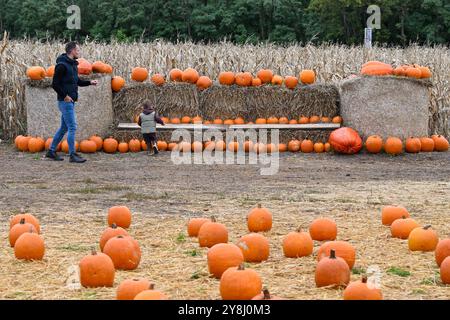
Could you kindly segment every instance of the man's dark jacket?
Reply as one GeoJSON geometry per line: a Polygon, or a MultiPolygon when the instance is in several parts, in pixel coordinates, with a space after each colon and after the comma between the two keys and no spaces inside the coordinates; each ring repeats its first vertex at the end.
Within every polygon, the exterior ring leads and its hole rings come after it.
{"type": "Polygon", "coordinates": [[[78,76],[78,62],[75,60],[70,58],[64,53],[57,58],[54,76],[53,75],[52,87],[57,93],[57,100],[62,102],[67,95],[71,97],[73,101],[77,101],[78,97],[78,86],[90,86],[90,81],[81,80],[78,76]]]}

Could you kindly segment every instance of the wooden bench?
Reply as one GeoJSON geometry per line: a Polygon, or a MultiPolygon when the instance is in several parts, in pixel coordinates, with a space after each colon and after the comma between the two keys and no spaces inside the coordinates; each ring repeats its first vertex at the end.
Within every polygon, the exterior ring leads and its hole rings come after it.
{"type": "MultiPolygon", "coordinates": [[[[157,130],[174,130],[178,129],[193,130],[208,130],[210,129],[223,131],[230,130],[243,129],[241,130],[253,129],[257,130],[261,129],[265,129],[294,130],[332,130],[340,128],[340,124],[330,123],[316,123],[312,124],[254,124],[232,125],[217,125],[211,124],[212,125],[195,124],[167,124],[163,126],[157,123],[157,130]]],[[[119,123],[117,129],[122,130],[140,130],[140,126],[136,123],[119,123]]]]}

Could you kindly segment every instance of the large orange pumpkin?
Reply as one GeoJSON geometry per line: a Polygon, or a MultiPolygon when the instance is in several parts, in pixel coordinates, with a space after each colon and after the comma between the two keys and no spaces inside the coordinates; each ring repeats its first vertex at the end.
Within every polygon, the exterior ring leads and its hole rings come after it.
{"type": "Polygon", "coordinates": [[[43,80],[46,76],[46,71],[43,67],[37,66],[32,66],[34,67],[29,67],[26,72],[26,75],[32,80],[43,80]]]}
{"type": "Polygon", "coordinates": [[[113,223],[112,225],[105,230],[104,231],[101,236],[99,243],[101,251],[103,252],[103,249],[108,240],[112,238],[120,235],[124,236],[128,236],[128,232],[124,229],[120,227],[113,223]]]}
{"type": "Polygon", "coordinates": [[[90,137],[89,140],[94,141],[96,145],[96,150],[99,151],[102,149],[103,145],[103,139],[100,137],[96,135],[94,135],[90,137]]]}
{"type": "Polygon", "coordinates": [[[261,79],[257,78],[253,78],[252,81],[252,86],[254,87],[258,87],[262,85],[262,83],[261,79]]]}
{"type": "Polygon", "coordinates": [[[432,139],[434,142],[434,150],[440,152],[448,151],[449,147],[449,143],[447,139],[443,136],[439,135],[434,135],[433,134],[432,139]]]}
{"type": "Polygon", "coordinates": [[[313,251],[313,241],[309,233],[305,232],[302,232],[300,228],[297,231],[288,233],[284,238],[282,243],[284,255],[289,258],[295,258],[307,256],[311,255],[313,251]]]}
{"type": "Polygon", "coordinates": [[[262,84],[271,83],[273,77],[273,73],[271,70],[267,69],[263,69],[259,71],[258,70],[257,77],[258,78],[261,80],[262,84]]]}
{"type": "Polygon", "coordinates": [[[434,251],[438,245],[439,239],[438,235],[435,230],[432,229],[430,225],[422,227],[418,227],[412,230],[409,235],[408,240],[408,246],[411,251],[420,251],[425,252],[430,251],[434,251]]]}
{"type": "Polygon", "coordinates": [[[291,152],[298,152],[300,149],[300,141],[298,140],[291,140],[290,142],[289,140],[288,146],[288,150],[291,152]]]}
{"type": "Polygon", "coordinates": [[[228,268],[233,267],[237,267],[244,262],[244,256],[239,247],[233,244],[219,243],[210,248],[207,253],[207,260],[209,273],[215,277],[220,279],[222,275],[228,268]]]}
{"type": "Polygon", "coordinates": [[[198,73],[195,69],[191,68],[187,68],[187,69],[183,71],[182,76],[182,80],[183,82],[187,82],[192,84],[196,84],[199,78],[199,74],[198,73]]]}
{"type": "Polygon", "coordinates": [[[314,144],[311,140],[307,139],[305,139],[301,142],[300,146],[301,152],[306,153],[310,153],[314,151],[314,144]]]}
{"type": "Polygon", "coordinates": [[[204,90],[210,88],[212,84],[212,82],[210,78],[206,76],[201,76],[196,83],[198,89],[200,90],[204,90]]]}
{"type": "Polygon", "coordinates": [[[23,222],[32,224],[35,228],[38,234],[39,232],[40,234],[40,225],[39,221],[35,216],[28,213],[20,213],[22,214],[18,214],[12,217],[10,221],[10,229],[17,224],[19,224],[22,220],[22,219],[26,220],[23,222]]]}
{"type": "Polygon", "coordinates": [[[149,288],[139,293],[135,296],[134,300],[168,300],[168,297],[163,292],[154,289],[154,284],[150,284],[149,288]]]}
{"type": "Polygon", "coordinates": [[[421,139],[420,137],[421,145],[421,151],[424,152],[430,152],[434,151],[434,141],[432,138],[426,137],[422,137],[421,139]]]}
{"type": "Polygon", "coordinates": [[[245,86],[243,87],[251,86],[252,84],[253,76],[248,72],[239,72],[238,74],[237,72],[235,79],[235,83],[239,86],[245,86]]]}
{"type": "Polygon", "coordinates": [[[298,78],[291,76],[286,76],[284,80],[284,83],[287,88],[292,89],[296,88],[296,87],[298,84],[298,78]]]}
{"type": "Polygon", "coordinates": [[[384,148],[384,149],[387,154],[396,155],[397,155],[403,152],[403,144],[401,140],[399,138],[395,137],[388,137],[385,143],[384,148]]]}
{"type": "Polygon", "coordinates": [[[382,224],[388,226],[390,226],[395,220],[403,218],[403,217],[408,218],[410,217],[409,213],[406,208],[405,208],[401,206],[395,206],[389,205],[383,207],[381,212],[382,220],[382,224]]]}
{"type": "Polygon", "coordinates": [[[125,270],[133,270],[137,268],[139,264],[141,256],[140,255],[140,249],[137,248],[137,242],[129,236],[118,235],[109,239],[106,243],[102,251],[109,256],[113,262],[116,269],[125,270]]]}
{"type": "Polygon", "coordinates": [[[145,81],[148,77],[148,70],[145,68],[140,67],[136,67],[132,69],[131,79],[138,82],[142,82],[145,81]]]}
{"type": "Polygon", "coordinates": [[[440,274],[441,280],[443,284],[450,284],[450,257],[446,257],[440,266],[440,274]]]}
{"type": "Polygon", "coordinates": [[[80,144],[80,151],[83,153],[95,153],[97,150],[97,145],[94,141],[88,140],[83,140],[80,144]]]}
{"type": "Polygon", "coordinates": [[[315,82],[316,76],[314,71],[312,70],[304,70],[300,72],[300,76],[299,76],[301,83],[306,84],[312,84],[315,82]]]}
{"type": "Polygon", "coordinates": [[[351,244],[346,241],[328,241],[321,245],[317,253],[317,257],[318,261],[324,258],[329,256],[331,251],[335,251],[335,255],[343,259],[347,263],[349,268],[352,269],[354,265],[356,257],[356,250],[351,244]]]}
{"type": "Polygon", "coordinates": [[[262,235],[257,233],[251,233],[240,238],[237,245],[241,250],[243,254],[245,262],[259,262],[267,260],[269,256],[270,252],[270,248],[268,239],[262,235]]]}
{"type": "Polygon", "coordinates": [[[337,287],[345,286],[349,283],[350,279],[350,269],[348,265],[344,259],[337,257],[334,250],[330,250],[330,255],[321,259],[316,266],[315,277],[316,287],[333,286],[339,286],[337,287]]]}
{"type": "Polygon", "coordinates": [[[108,138],[103,141],[103,151],[107,153],[114,153],[117,151],[118,145],[118,141],[115,139],[111,137],[108,138]]]}
{"type": "Polygon", "coordinates": [[[165,83],[165,79],[163,75],[161,74],[154,74],[153,76],[152,74],[151,80],[155,85],[160,86],[164,85],[165,83]]]}
{"type": "Polygon", "coordinates": [[[131,139],[129,142],[129,150],[132,152],[140,152],[141,150],[141,142],[137,139],[131,139]]]}
{"type": "Polygon", "coordinates": [[[447,239],[440,240],[437,245],[435,251],[435,259],[438,266],[440,266],[444,260],[446,258],[450,256],[450,238],[445,238],[447,239]]]}
{"type": "Polygon", "coordinates": [[[419,138],[409,137],[408,139],[407,137],[405,144],[405,148],[406,152],[411,153],[416,153],[420,152],[421,148],[421,142],[419,138]]]}
{"type": "Polygon", "coordinates": [[[182,77],[183,71],[179,69],[175,68],[170,71],[169,76],[172,82],[173,81],[178,82],[182,82],[182,77]]]}
{"type": "Polygon", "coordinates": [[[421,78],[424,79],[431,78],[432,74],[429,68],[424,66],[420,66],[419,69],[421,72],[421,78]]]}
{"type": "Polygon", "coordinates": [[[123,141],[119,143],[118,146],[117,151],[118,149],[119,153],[127,153],[129,150],[129,144],[127,142],[123,142],[123,141]]]}
{"type": "Polygon", "coordinates": [[[35,153],[43,151],[45,148],[45,141],[40,137],[32,137],[28,142],[28,151],[32,153],[35,153]]]}
{"type": "Polygon", "coordinates": [[[41,236],[37,233],[33,232],[33,228],[31,226],[29,231],[21,234],[16,240],[14,246],[14,254],[17,259],[30,260],[42,260],[44,256],[45,252],[45,245],[44,241],[41,236]]]}
{"type": "Polygon", "coordinates": [[[92,73],[92,64],[87,60],[83,58],[79,58],[78,60],[77,58],[78,64],[78,74],[83,75],[88,75],[92,73]]]}
{"type": "Polygon", "coordinates": [[[229,71],[227,72],[221,72],[218,77],[219,83],[223,85],[233,85],[235,82],[235,76],[233,72],[229,71]]]}
{"type": "Polygon", "coordinates": [[[22,218],[20,222],[12,227],[9,232],[9,237],[10,247],[14,247],[15,243],[19,237],[23,234],[27,232],[33,232],[37,233],[37,231],[33,224],[25,222],[25,218],[22,218]]]}
{"type": "Polygon", "coordinates": [[[368,137],[365,143],[366,150],[370,153],[379,153],[382,151],[383,147],[383,141],[381,137],[377,135],[373,135],[368,137]]]}
{"type": "Polygon", "coordinates": [[[391,230],[391,234],[393,238],[408,239],[409,235],[413,229],[414,229],[420,226],[414,219],[403,216],[402,218],[394,220],[390,226],[391,230]]]}
{"type": "Polygon", "coordinates": [[[249,269],[245,269],[243,263],[239,267],[235,268],[230,268],[225,271],[222,276],[220,282],[220,293],[223,300],[250,300],[261,292],[262,288],[262,281],[260,276],[253,270],[249,269]]]}
{"type": "Polygon", "coordinates": [[[131,212],[129,208],[125,206],[114,206],[110,208],[109,207],[107,221],[109,226],[112,226],[114,224],[125,229],[129,228],[131,224],[132,216],[131,212]]]}
{"type": "Polygon", "coordinates": [[[205,222],[207,223],[202,224],[198,232],[198,239],[200,247],[206,247],[210,248],[216,244],[221,243],[228,243],[228,233],[227,229],[223,224],[216,222],[215,218],[213,217],[210,222],[205,222]]]}
{"type": "Polygon", "coordinates": [[[282,77],[279,75],[274,75],[271,82],[272,85],[276,85],[281,86],[283,83],[283,77],[282,77]]]}
{"type": "Polygon", "coordinates": [[[331,219],[327,218],[318,218],[313,221],[309,227],[309,232],[313,240],[321,241],[328,240],[335,240],[337,235],[337,226],[335,221],[331,219]]]}
{"type": "Polygon", "coordinates": [[[360,151],[362,147],[362,141],[358,133],[354,129],[347,127],[343,127],[333,131],[330,135],[329,142],[335,151],[339,153],[348,154],[354,154],[360,151]]]}
{"type": "Polygon", "coordinates": [[[344,300],[382,300],[382,294],[380,289],[375,287],[371,284],[367,284],[367,277],[363,275],[362,279],[351,283],[347,286],[343,293],[344,300]]]}
{"type": "Polygon", "coordinates": [[[79,263],[80,278],[80,282],[83,287],[112,287],[114,282],[115,272],[115,268],[113,262],[109,256],[102,253],[97,253],[94,249],[91,254],[84,257],[79,263]]]}
{"type": "Polygon", "coordinates": [[[116,299],[119,300],[133,300],[136,296],[138,294],[146,290],[150,287],[150,283],[148,280],[144,279],[128,279],[121,282],[121,283],[118,287],[116,293],[116,299]]]}

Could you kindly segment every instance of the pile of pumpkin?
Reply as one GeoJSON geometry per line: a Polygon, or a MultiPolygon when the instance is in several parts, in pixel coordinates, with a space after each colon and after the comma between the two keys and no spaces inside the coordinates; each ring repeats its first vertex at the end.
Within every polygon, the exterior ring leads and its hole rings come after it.
{"type": "MultiPolygon", "coordinates": [[[[165,124],[184,124],[225,125],[232,125],[255,124],[299,124],[332,123],[338,124],[342,123],[342,119],[339,115],[332,118],[325,116],[319,116],[315,115],[310,117],[304,116],[300,116],[296,119],[289,119],[286,117],[282,117],[278,118],[273,116],[266,118],[256,118],[255,122],[251,121],[246,122],[242,117],[237,117],[234,119],[229,118],[224,120],[220,118],[216,118],[213,120],[204,120],[201,116],[196,116],[192,117],[192,118],[188,116],[168,118],[169,117],[161,117],[161,118],[165,124]]],[[[134,116],[134,122],[138,124],[139,115],[134,116]]]]}
{"type": "MultiPolygon", "coordinates": [[[[247,226],[250,233],[243,236],[234,244],[228,242],[228,228],[213,218],[191,218],[186,226],[189,237],[197,237],[200,248],[208,248],[207,261],[209,273],[215,278],[220,279],[219,290],[223,300],[263,300],[267,299],[278,300],[283,298],[271,295],[267,289],[263,289],[261,276],[255,271],[244,267],[244,262],[257,263],[267,260],[270,255],[269,241],[262,233],[272,230],[272,213],[259,205],[247,214],[247,226]]],[[[367,281],[367,277],[363,276],[361,280],[350,283],[350,273],[356,260],[356,249],[347,241],[337,241],[338,228],[334,220],[327,218],[317,218],[310,224],[308,232],[297,230],[289,233],[284,237],[281,245],[285,258],[300,258],[313,255],[314,241],[325,241],[317,251],[317,263],[315,271],[315,282],[317,287],[345,287],[343,298],[347,300],[382,300],[381,290],[367,281]]],[[[90,255],[83,257],[79,263],[80,273],[80,284],[84,287],[113,287],[116,270],[135,270],[141,261],[141,250],[138,242],[130,236],[127,230],[131,225],[132,217],[131,211],[126,206],[114,206],[109,209],[107,219],[108,226],[101,235],[99,241],[100,253],[93,249],[90,255]]],[[[384,206],[381,213],[382,224],[390,227],[393,238],[407,239],[410,251],[435,251],[435,259],[440,269],[441,280],[445,284],[450,284],[450,238],[439,241],[438,235],[429,225],[422,227],[412,218],[403,206],[384,206]]],[[[17,259],[30,260],[40,260],[44,258],[45,244],[40,234],[40,225],[38,219],[31,214],[23,213],[11,217],[9,239],[17,259]]],[[[159,300],[168,298],[164,293],[154,289],[154,285],[145,279],[126,279],[117,288],[117,299],[126,300],[159,300]]]]}
{"type": "Polygon", "coordinates": [[[384,150],[387,154],[396,155],[401,154],[404,150],[408,153],[431,152],[435,151],[442,152],[449,150],[449,142],[444,136],[438,135],[433,135],[430,137],[420,137],[422,138],[413,137],[407,138],[404,145],[402,140],[396,137],[388,137],[385,142],[379,135],[372,135],[367,138],[365,142],[365,147],[368,152],[376,154],[381,152],[384,150]]]}
{"type": "Polygon", "coordinates": [[[400,65],[394,68],[392,65],[388,64],[378,61],[370,61],[362,65],[361,73],[362,75],[379,76],[391,75],[408,77],[418,79],[426,79],[431,78],[432,74],[428,67],[422,66],[416,64],[408,65],[400,65]]]}
{"type": "MultiPolygon", "coordinates": [[[[93,73],[106,74],[113,74],[113,67],[110,65],[101,61],[96,61],[91,64],[87,59],[81,58],[77,59],[78,63],[78,75],[89,75],[93,73]]],[[[45,69],[40,66],[32,66],[27,68],[26,73],[27,77],[32,80],[42,80],[46,78],[46,77],[51,78],[53,77],[55,69],[55,64],[45,69]]],[[[111,86],[112,90],[116,92],[121,90],[125,84],[125,79],[119,76],[113,76],[111,82],[111,86]]]]}
{"type": "MultiPolygon", "coordinates": [[[[305,70],[301,71],[298,78],[294,76],[287,76],[283,78],[282,76],[274,74],[272,70],[267,69],[263,69],[258,71],[255,78],[250,72],[240,72],[236,73],[229,71],[221,72],[218,77],[218,82],[222,85],[235,85],[243,87],[256,87],[267,84],[269,85],[282,86],[283,84],[287,88],[292,89],[296,88],[299,82],[305,85],[314,84],[316,77],[314,70],[305,70]]],[[[183,82],[193,84],[195,84],[199,90],[203,90],[209,88],[213,82],[208,76],[200,76],[197,70],[190,68],[183,70],[175,68],[169,72],[169,79],[173,82],[183,82]]],[[[148,79],[149,73],[147,68],[137,67],[132,69],[131,79],[138,82],[143,82],[148,79]]],[[[164,85],[166,82],[164,75],[158,73],[151,76],[151,81],[158,86],[164,85]]]]}

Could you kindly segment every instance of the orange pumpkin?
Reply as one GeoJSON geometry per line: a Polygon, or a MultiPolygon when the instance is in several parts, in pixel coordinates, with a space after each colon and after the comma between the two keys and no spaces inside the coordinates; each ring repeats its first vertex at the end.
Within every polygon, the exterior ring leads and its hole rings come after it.
{"type": "Polygon", "coordinates": [[[311,255],[313,252],[313,241],[309,233],[305,232],[302,232],[300,228],[295,232],[291,232],[286,235],[283,240],[282,244],[285,257],[291,258],[295,258],[307,256],[311,255]]]}
{"type": "Polygon", "coordinates": [[[422,77],[422,73],[420,69],[418,68],[412,67],[408,67],[406,70],[406,76],[409,77],[419,79],[422,77]]]}
{"type": "Polygon", "coordinates": [[[266,124],[277,124],[279,123],[279,119],[276,117],[269,117],[266,122],[268,123],[266,124]]]}
{"type": "Polygon", "coordinates": [[[393,74],[397,76],[406,76],[406,70],[401,66],[396,67],[393,71],[393,74]]]}
{"type": "Polygon", "coordinates": [[[28,151],[32,153],[35,153],[43,151],[45,148],[45,142],[42,138],[38,137],[32,137],[28,142],[28,151]]]}
{"type": "Polygon", "coordinates": [[[282,77],[279,75],[274,75],[271,82],[272,85],[277,85],[281,86],[283,83],[283,77],[282,77]]]}
{"type": "Polygon", "coordinates": [[[26,74],[31,80],[43,80],[46,76],[46,71],[43,67],[37,66],[32,66],[27,69],[26,74]]]}
{"type": "Polygon", "coordinates": [[[120,142],[118,146],[118,151],[121,153],[127,153],[129,150],[129,144],[125,142],[120,142]]]}
{"type": "Polygon", "coordinates": [[[329,152],[331,151],[331,147],[330,143],[326,142],[324,145],[324,150],[325,152],[329,152]]]}
{"type": "MultiPolygon", "coordinates": [[[[69,153],[69,146],[67,140],[64,140],[61,144],[61,148],[62,152],[67,153],[69,153]]],[[[75,141],[75,150],[78,151],[79,149],[79,145],[78,141],[75,141]]]]}
{"type": "Polygon", "coordinates": [[[403,218],[403,217],[408,218],[410,217],[409,213],[406,208],[405,208],[401,206],[394,206],[390,205],[382,208],[381,214],[382,222],[383,225],[390,226],[395,220],[403,218]]]}
{"type": "Polygon", "coordinates": [[[376,154],[381,152],[383,148],[383,141],[381,137],[377,135],[373,135],[368,137],[365,143],[366,150],[370,153],[376,154]]]}
{"type": "Polygon", "coordinates": [[[247,153],[251,151],[253,151],[253,142],[249,140],[247,140],[246,142],[245,140],[244,147],[244,151],[247,153]]]}
{"type": "Polygon", "coordinates": [[[40,224],[38,219],[34,216],[30,214],[26,213],[20,213],[22,214],[18,214],[12,217],[10,221],[10,229],[12,229],[15,225],[20,223],[22,220],[22,219],[26,220],[23,222],[32,224],[35,228],[38,234],[40,233],[40,224]]]}
{"type": "Polygon", "coordinates": [[[46,77],[52,78],[54,75],[55,69],[55,65],[50,66],[48,69],[47,67],[46,73],[46,77]]]}
{"type": "Polygon", "coordinates": [[[278,123],[281,124],[288,124],[289,122],[289,121],[287,117],[281,117],[278,119],[278,123]]]}
{"type": "Polygon", "coordinates": [[[393,74],[394,71],[392,66],[388,64],[377,61],[370,61],[366,63],[362,66],[361,73],[362,75],[366,75],[377,76],[389,75],[393,74]]]}
{"type": "Polygon", "coordinates": [[[261,79],[257,78],[253,78],[252,81],[252,86],[254,87],[258,87],[262,85],[262,83],[261,79]]]}
{"type": "Polygon", "coordinates": [[[443,284],[450,284],[450,257],[446,257],[442,263],[441,262],[440,270],[440,274],[441,280],[443,284]]]}
{"type": "Polygon", "coordinates": [[[320,117],[318,116],[311,116],[309,119],[309,123],[319,123],[320,121],[320,117]]]}
{"type": "Polygon", "coordinates": [[[434,150],[440,152],[448,151],[449,147],[449,143],[447,139],[443,136],[439,135],[434,135],[433,134],[432,139],[434,142],[434,150]]]}
{"type": "Polygon", "coordinates": [[[315,82],[316,76],[314,71],[312,70],[304,70],[300,72],[300,79],[301,83],[306,84],[312,84],[315,82]]]}
{"type": "Polygon", "coordinates": [[[184,70],[182,74],[182,81],[185,82],[193,84],[196,84],[199,78],[199,74],[198,73],[195,69],[191,68],[188,68],[184,70]]]}
{"type": "Polygon", "coordinates": [[[311,140],[307,139],[306,139],[302,141],[300,145],[301,151],[301,152],[306,153],[310,153],[314,151],[314,144],[311,140]]]}
{"type": "Polygon", "coordinates": [[[223,120],[218,118],[217,118],[213,120],[213,124],[218,125],[222,125],[223,124],[223,120]]]}
{"type": "Polygon", "coordinates": [[[212,82],[209,77],[205,76],[201,76],[196,83],[198,89],[200,90],[204,90],[210,88],[212,84],[212,82]]]}
{"type": "Polygon", "coordinates": [[[78,74],[83,75],[90,75],[92,72],[92,64],[87,60],[83,58],[79,58],[78,60],[77,58],[78,66],[78,74]]]}
{"type": "Polygon", "coordinates": [[[91,254],[83,257],[79,263],[80,282],[83,287],[112,287],[114,282],[115,272],[115,268],[113,262],[109,256],[102,253],[98,253],[93,250],[91,254]]]}
{"type": "Polygon", "coordinates": [[[435,251],[435,259],[438,266],[440,266],[444,260],[445,259],[450,256],[450,238],[445,238],[447,239],[440,240],[437,245],[435,251]]]}
{"type": "Polygon", "coordinates": [[[233,72],[229,71],[227,72],[221,72],[218,77],[219,83],[223,85],[233,85],[235,82],[235,75],[233,72]]]}
{"type": "Polygon", "coordinates": [[[253,76],[248,72],[240,72],[236,74],[235,81],[236,85],[241,86],[247,87],[252,85],[253,76]]]}
{"type": "Polygon", "coordinates": [[[240,238],[237,245],[241,250],[244,257],[244,261],[249,262],[259,262],[267,260],[269,256],[270,250],[269,242],[267,238],[260,234],[256,233],[251,233],[240,238]]]}
{"type": "Polygon", "coordinates": [[[298,78],[292,76],[289,76],[285,77],[284,83],[287,88],[292,89],[296,88],[296,87],[298,84],[298,78]]]}
{"type": "Polygon", "coordinates": [[[22,233],[16,240],[14,244],[14,254],[17,259],[30,260],[42,260],[44,256],[45,252],[45,244],[43,239],[38,234],[33,231],[33,227],[29,228],[28,232],[22,233]]]}
{"type": "Polygon", "coordinates": [[[107,222],[108,220],[108,225],[111,226],[114,224],[125,229],[129,228],[131,224],[132,217],[131,212],[129,208],[125,206],[112,206],[108,211],[108,215],[107,222]]]}
{"type": "Polygon", "coordinates": [[[179,118],[175,117],[173,118],[171,118],[170,121],[171,124],[180,124],[181,122],[179,118]]]}
{"type": "Polygon", "coordinates": [[[347,127],[343,127],[333,131],[330,135],[329,142],[334,150],[339,153],[348,154],[354,154],[360,151],[362,147],[362,141],[358,133],[354,129],[347,127]]]}
{"type": "Polygon", "coordinates": [[[150,284],[149,288],[139,293],[135,296],[134,300],[168,300],[168,298],[163,292],[154,289],[154,285],[152,284],[150,284]]]}
{"type": "Polygon", "coordinates": [[[112,225],[105,230],[104,231],[101,236],[99,243],[101,251],[103,252],[103,249],[108,240],[109,240],[114,237],[121,235],[122,236],[128,236],[128,232],[124,229],[120,227],[113,223],[112,225]]]}
{"type": "Polygon", "coordinates": [[[228,145],[228,150],[232,152],[238,152],[239,148],[239,143],[236,141],[230,141],[228,145]]]}
{"type": "Polygon", "coordinates": [[[426,137],[422,137],[421,139],[420,137],[421,147],[421,151],[424,152],[430,152],[434,151],[434,141],[432,138],[426,137]]]}
{"type": "Polygon", "coordinates": [[[118,235],[109,239],[106,243],[103,249],[103,252],[110,257],[113,262],[115,269],[124,270],[133,270],[137,268],[139,264],[141,256],[140,255],[140,249],[137,248],[137,242],[129,236],[118,235]]]}
{"type": "Polygon", "coordinates": [[[215,142],[215,151],[225,151],[226,149],[226,143],[222,140],[220,140],[215,142]]]}
{"type": "Polygon", "coordinates": [[[409,235],[413,229],[414,229],[420,226],[414,219],[403,216],[402,218],[394,220],[390,226],[391,230],[391,234],[393,238],[408,239],[409,235]]]}
{"type": "Polygon", "coordinates": [[[92,71],[95,73],[107,73],[108,69],[109,69],[104,62],[100,61],[95,61],[92,65],[92,71]]]}
{"type": "Polygon", "coordinates": [[[428,67],[420,66],[419,69],[421,72],[421,77],[422,79],[426,79],[431,78],[432,74],[429,68],[428,67]]]}
{"type": "Polygon", "coordinates": [[[331,121],[329,117],[323,116],[321,118],[321,122],[324,123],[330,123],[330,121],[331,121]]]}
{"type": "Polygon", "coordinates": [[[94,135],[90,137],[89,140],[94,141],[96,144],[96,150],[99,151],[102,149],[103,145],[103,139],[101,137],[94,135]]]}
{"type": "Polygon", "coordinates": [[[132,69],[131,79],[138,82],[142,82],[145,81],[148,77],[148,70],[145,68],[140,67],[136,67],[132,69]]]}
{"type": "Polygon", "coordinates": [[[299,119],[299,124],[306,124],[310,123],[310,118],[305,116],[301,116],[299,119]]]}
{"type": "Polygon", "coordinates": [[[223,124],[226,125],[234,125],[234,120],[232,119],[227,119],[223,121],[223,124]]]}
{"type": "Polygon", "coordinates": [[[396,155],[401,154],[403,151],[403,144],[401,140],[399,138],[395,137],[388,137],[386,141],[384,147],[384,149],[387,154],[396,155]]]}
{"type": "Polygon", "coordinates": [[[207,222],[210,222],[211,220],[207,218],[193,218],[189,220],[187,227],[188,235],[191,237],[197,237],[198,235],[199,230],[202,225],[207,222]]]}
{"type": "Polygon", "coordinates": [[[313,221],[309,227],[309,232],[313,240],[321,241],[328,240],[332,240],[336,239],[337,233],[337,226],[335,221],[331,219],[327,218],[318,218],[313,221]]]}
{"type": "Polygon", "coordinates": [[[37,233],[37,231],[33,224],[25,222],[25,218],[22,218],[20,222],[12,227],[9,232],[9,237],[10,247],[14,247],[15,243],[19,237],[23,234],[27,232],[37,233]]]}
{"type": "Polygon", "coordinates": [[[152,74],[151,80],[155,85],[160,86],[164,85],[165,83],[165,79],[163,75],[161,74],[154,74],[153,76],[152,74]]]}
{"type": "Polygon", "coordinates": [[[288,142],[288,150],[291,152],[297,152],[299,151],[301,146],[300,145],[300,141],[298,140],[292,140],[288,142]]]}
{"type": "Polygon", "coordinates": [[[286,152],[287,150],[287,145],[283,143],[277,145],[278,149],[277,147],[279,153],[283,152],[286,152]]]}
{"type": "Polygon", "coordinates": [[[220,282],[220,293],[223,300],[250,300],[261,292],[262,288],[262,281],[260,276],[253,270],[249,269],[245,269],[243,263],[239,267],[235,268],[230,268],[225,271],[222,276],[220,282]]]}
{"type": "Polygon", "coordinates": [[[372,285],[367,283],[367,277],[363,276],[361,280],[350,283],[343,292],[343,296],[344,300],[382,300],[382,294],[380,289],[376,288],[372,285]]]}
{"type": "Polygon", "coordinates": [[[129,150],[132,152],[140,152],[141,150],[141,142],[137,139],[131,139],[129,142],[129,150]]]}
{"type": "Polygon", "coordinates": [[[118,287],[116,293],[116,299],[119,300],[133,300],[136,296],[138,294],[146,290],[150,287],[150,283],[148,280],[144,279],[128,279],[121,282],[121,283],[118,287]]]}
{"type": "Polygon", "coordinates": [[[117,150],[118,145],[118,141],[115,139],[111,137],[108,138],[103,141],[103,151],[107,153],[115,153],[117,150]]]}
{"type": "Polygon", "coordinates": [[[228,233],[227,229],[223,224],[216,222],[214,217],[208,222],[202,224],[198,232],[198,239],[200,247],[206,247],[210,248],[216,244],[221,243],[228,243],[228,233]]]}
{"type": "Polygon", "coordinates": [[[405,148],[406,152],[411,153],[416,153],[420,152],[421,148],[421,142],[419,138],[409,137],[411,138],[407,138],[405,144],[405,148]]]}
{"type": "Polygon", "coordinates": [[[157,141],[157,147],[159,151],[166,151],[168,148],[168,146],[167,142],[163,141],[157,141]]]}
{"type": "Polygon", "coordinates": [[[258,118],[255,120],[255,124],[267,124],[267,120],[263,118],[258,118]]]}
{"type": "Polygon", "coordinates": [[[182,82],[182,77],[183,71],[179,69],[175,68],[170,71],[169,76],[171,81],[180,82],[182,82]]]}
{"type": "Polygon", "coordinates": [[[333,117],[332,122],[333,123],[339,124],[342,123],[342,117],[338,116],[334,116],[336,117],[333,117]]]}
{"type": "Polygon", "coordinates": [[[315,276],[316,287],[333,286],[339,286],[337,287],[345,286],[349,283],[350,279],[350,270],[348,265],[344,259],[337,257],[334,250],[330,250],[330,254],[329,257],[325,257],[319,261],[316,267],[315,276]]]}
{"type": "Polygon", "coordinates": [[[356,250],[351,244],[346,241],[328,241],[321,245],[317,253],[317,257],[318,261],[330,255],[331,250],[335,250],[335,255],[345,260],[351,270],[354,265],[356,257],[356,250]]]}
{"type": "Polygon", "coordinates": [[[295,119],[291,119],[290,121],[289,119],[289,124],[298,124],[298,121],[295,119]]]}
{"type": "Polygon", "coordinates": [[[19,137],[19,139],[17,141],[17,147],[19,150],[23,152],[27,152],[28,150],[28,143],[31,138],[32,137],[26,136],[21,136],[23,137],[19,137]]]}
{"type": "Polygon", "coordinates": [[[181,123],[186,124],[192,123],[191,122],[191,118],[188,116],[183,116],[181,119],[181,123]]]}
{"type": "Polygon", "coordinates": [[[207,255],[207,260],[209,273],[213,275],[216,278],[220,279],[223,273],[229,268],[233,267],[237,267],[244,262],[244,256],[239,247],[233,244],[220,243],[213,246],[208,250],[207,255]]]}
{"type": "Polygon", "coordinates": [[[323,153],[324,151],[324,144],[321,142],[317,142],[316,144],[315,142],[313,146],[314,152],[319,153],[323,153]]]}
{"type": "Polygon", "coordinates": [[[83,140],[80,144],[80,151],[83,153],[95,153],[97,150],[97,145],[94,141],[88,140],[83,140]]]}
{"type": "Polygon", "coordinates": [[[408,246],[411,251],[420,251],[424,252],[429,251],[434,251],[438,245],[439,239],[436,231],[432,229],[430,225],[423,227],[419,227],[412,230],[409,235],[408,240],[408,246]]]}
{"type": "Polygon", "coordinates": [[[262,84],[271,83],[272,81],[273,76],[273,72],[271,70],[267,69],[263,69],[259,71],[258,70],[257,76],[261,81],[262,84]]]}

